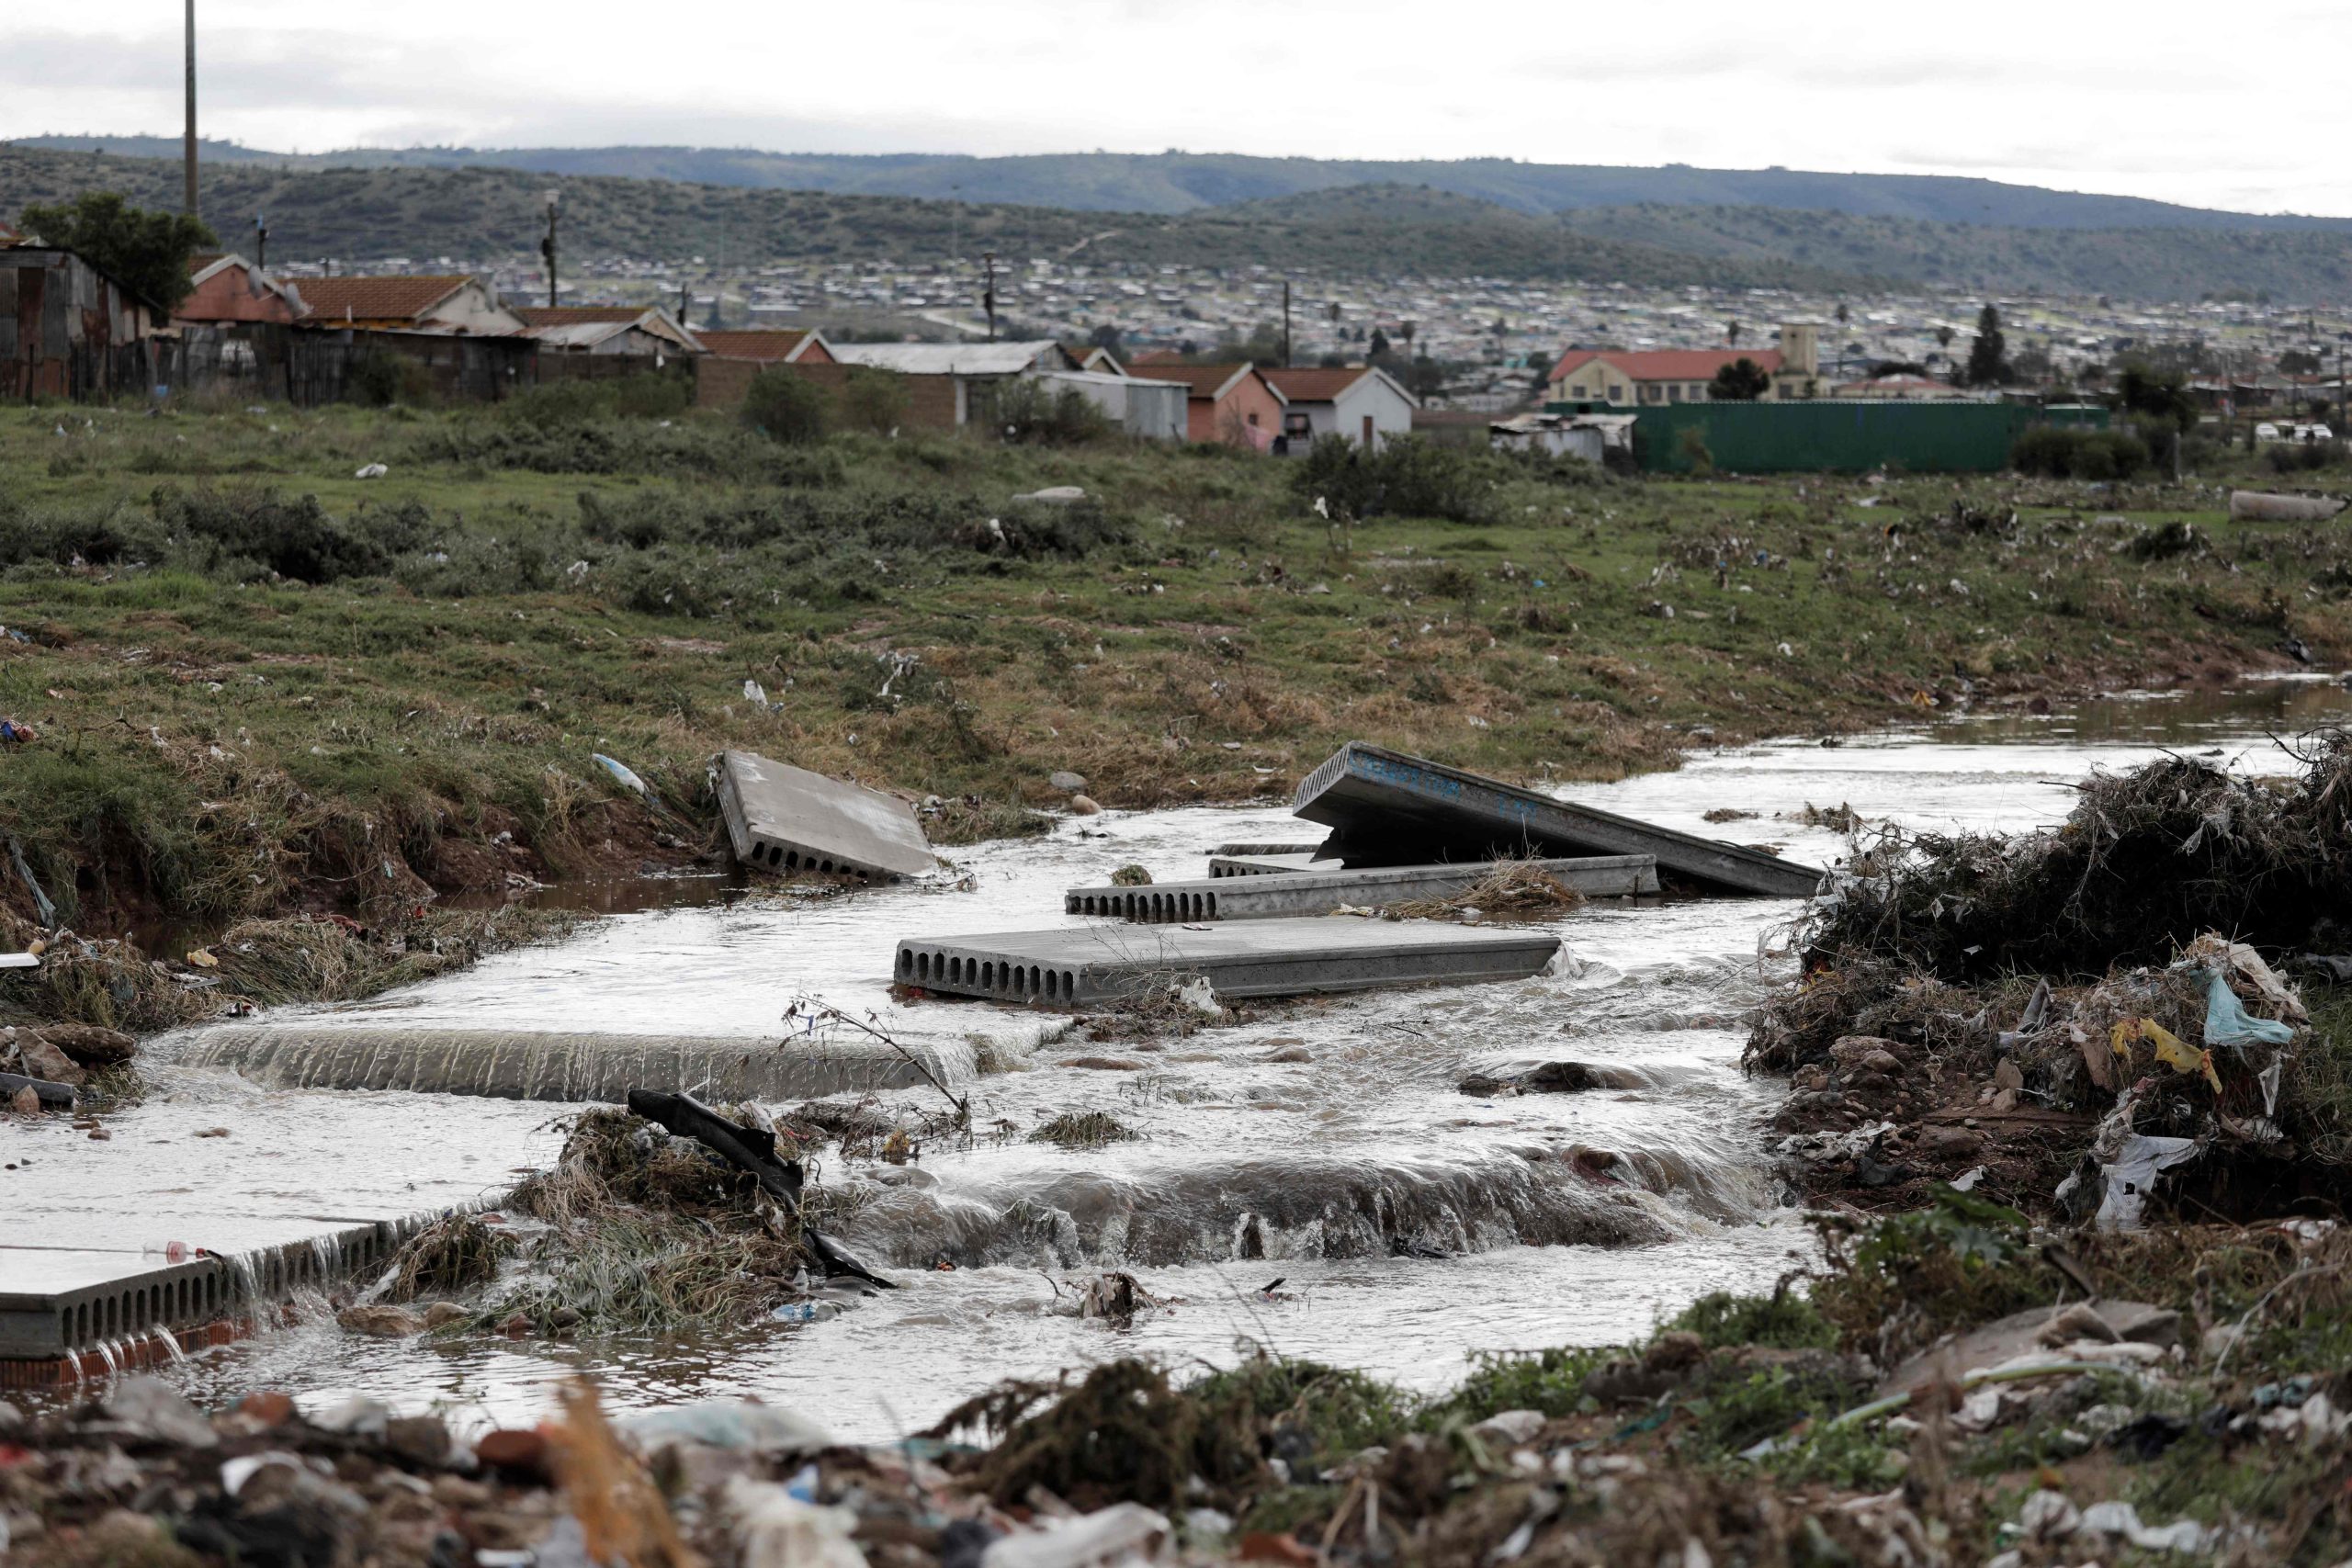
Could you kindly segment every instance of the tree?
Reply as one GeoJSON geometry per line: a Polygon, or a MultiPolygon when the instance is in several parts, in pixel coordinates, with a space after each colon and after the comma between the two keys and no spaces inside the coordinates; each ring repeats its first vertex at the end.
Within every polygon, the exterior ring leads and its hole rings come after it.
{"type": "Polygon", "coordinates": [[[2193,397],[2188,390],[2186,374],[2177,370],[2160,370],[2136,361],[2123,367],[2118,381],[2116,398],[2122,410],[2151,422],[2183,433],[2196,426],[2199,412],[2193,397]]]}
{"type": "Polygon", "coordinates": [[[1940,348],[1948,351],[1956,334],[1955,330],[1949,325],[1939,325],[1934,333],[1940,348]]]}
{"type": "Polygon", "coordinates": [[[1736,321],[1730,321],[1725,324],[1725,337],[1727,344],[1734,347],[1737,346],[1742,332],[1741,323],[1736,321]]]}
{"type": "Polygon", "coordinates": [[[1835,308],[1834,314],[1837,321],[1842,326],[1850,321],[1850,310],[1845,301],[1839,299],[1835,308]]]}
{"type": "Polygon", "coordinates": [[[2281,375],[2295,376],[2316,374],[2322,369],[2322,362],[2318,354],[2304,350],[2289,350],[2278,355],[2277,367],[2281,375]]]}
{"type": "Polygon", "coordinates": [[[1995,306],[1988,301],[1981,310],[1965,371],[1966,383],[1977,386],[1998,386],[2008,383],[2011,374],[2006,353],[2006,339],[2001,330],[1999,315],[1995,306]]]}
{"type": "Polygon", "coordinates": [[[1374,327],[1371,337],[1368,356],[1375,359],[1386,356],[1390,351],[1390,344],[1383,328],[1374,327]]]}
{"type": "Polygon", "coordinates": [[[1125,355],[1121,330],[1114,324],[1104,323],[1092,328],[1087,342],[1092,346],[1106,350],[1115,358],[1124,359],[1125,355]]]}
{"type": "Polygon", "coordinates": [[[1744,355],[1721,367],[1709,384],[1708,394],[1712,401],[1751,401],[1759,400],[1770,389],[1770,377],[1756,362],[1744,355]]]}
{"type": "Polygon", "coordinates": [[[219,244],[213,230],[187,215],[134,208],[113,192],[89,191],[69,203],[25,206],[18,225],[48,244],[72,251],[142,298],[168,309],[177,305],[192,288],[187,261],[198,249],[219,244]]]}

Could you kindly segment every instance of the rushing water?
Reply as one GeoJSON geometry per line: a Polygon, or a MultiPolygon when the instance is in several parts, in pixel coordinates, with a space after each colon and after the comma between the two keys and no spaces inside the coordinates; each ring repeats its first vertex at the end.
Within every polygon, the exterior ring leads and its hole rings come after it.
{"type": "MultiPolygon", "coordinates": [[[[888,963],[898,937],[1067,925],[1059,894],[1137,861],[1164,880],[1199,874],[1210,845],[1313,837],[1275,806],[1113,815],[1063,823],[1047,840],[983,846],[963,856],[970,891],[896,887],[813,902],[760,897],[638,913],[358,1007],[282,1010],[270,1026],[317,1032],[511,1031],[774,1042],[789,1002],[809,995],[942,1050],[979,1038],[1016,1069],[969,1078],[979,1138],[901,1168],[832,1160],[821,1178],[864,1198],[841,1234],[902,1284],[828,1320],[689,1343],[393,1342],[353,1339],[320,1320],[170,1369],[207,1396],[272,1384],[320,1399],[355,1391],[482,1421],[537,1416],[550,1379],[594,1366],[623,1408],[740,1392],[801,1407],[854,1438],[903,1433],[988,1383],[1129,1352],[1220,1363],[1251,1342],[1433,1388],[1460,1378],[1469,1351],[1623,1339],[1705,1290],[1763,1288],[1809,1254],[1766,1175],[1759,1123],[1776,1089],[1739,1074],[1740,1017],[1776,970],[1764,953],[1796,906],[1763,900],[1600,902],[1558,923],[1576,961],[1557,978],[1261,1007],[1245,1024],[1155,1043],[1040,1041],[1048,1016],[982,1003],[893,1001],[888,963]],[[1056,1313],[1057,1288],[1102,1266],[1127,1268],[1173,1306],[1122,1331],[1056,1313]],[[1611,1089],[1488,1100],[1458,1092],[1464,1073],[1560,1058],[1605,1067],[1611,1089]],[[1142,1136],[1075,1154],[1025,1139],[1046,1119],[1104,1109],[1142,1136]],[[1140,1064],[1127,1070],[1075,1065],[1090,1055],[1140,1064]]],[[[224,1250],[488,1198],[556,1149],[555,1105],[457,1096],[263,1089],[219,1070],[168,1065],[202,1039],[164,1043],[147,1103],[111,1118],[112,1143],[90,1144],[54,1120],[12,1143],[0,1245],[139,1247],[177,1238],[224,1250]]],[[[1699,756],[1679,772],[1565,793],[1620,811],[1827,863],[1843,840],[1794,819],[1809,802],[1925,828],[2018,829],[2062,816],[2075,778],[2186,748],[2258,773],[2289,765],[2266,738],[2352,716],[2352,694],[2312,681],[2272,682],[2226,694],[2110,699],[2050,716],[1966,720],[1830,746],[1795,741],[1699,756]],[[1727,806],[1760,815],[1710,826],[1702,814],[1727,806]]]]}

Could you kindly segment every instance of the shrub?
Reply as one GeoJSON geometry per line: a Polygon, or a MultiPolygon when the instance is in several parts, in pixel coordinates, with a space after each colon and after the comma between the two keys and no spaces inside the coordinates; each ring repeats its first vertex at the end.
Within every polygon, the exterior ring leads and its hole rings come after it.
{"type": "Polygon", "coordinates": [[[866,367],[854,367],[849,370],[838,400],[845,427],[887,436],[904,423],[910,405],[910,397],[903,378],[895,372],[866,367]]]}
{"type": "Polygon", "coordinates": [[[364,509],[345,523],[330,516],[314,495],[287,502],[272,491],[187,492],[159,491],[153,500],[156,519],[192,563],[209,573],[245,579],[265,571],[316,585],[387,573],[395,556],[422,547],[433,529],[430,511],[413,501],[388,509],[364,509]]]}
{"type": "Polygon", "coordinates": [[[586,423],[611,413],[616,398],[610,386],[580,379],[560,379],[524,389],[497,406],[498,415],[517,424],[538,430],[559,429],[586,423]]]}
{"type": "Polygon", "coordinates": [[[1295,489],[1304,501],[1321,500],[1332,516],[1362,518],[1390,514],[1482,525],[1496,521],[1496,484],[1513,473],[1513,461],[1492,454],[1446,447],[1419,437],[1398,437],[1370,452],[1342,438],[1317,439],[1292,475],[1295,489]]]}
{"type": "Polygon", "coordinates": [[[828,419],[827,400],[822,390],[808,378],[778,366],[760,372],[749,383],[741,411],[744,422],[779,442],[792,446],[815,443],[824,435],[828,419]]]}
{"type": "Polygon", "coordinates": [[[986,416],[976,416],[975,423],[993,423],[1001,437],[1011,443],[1057,446],[1081,445],[1103,441],[1120,434],[1119,427],[1083,394],[1069,387],[1056,388],[1037,381],[1023,379],[1001,384],[986,400],[986,416]]]}
{"type": "Polygon", "coordinates": [[[2282,475],[2314,471],[2343,467],[2346,464],[2347,449],[2343,441],[2298,443],[2274,443],[2265,447],[2264,461],[2271,472],[2282,475]]]}
{"type": "Polygon", "coordinates": [[[2012,450],[2011,466],[2025,474],[2099,481],[2125,479],[2148,468],[2152,459],[2147,445],[2131,433],[2039,424],[2021,434],[2012,450]]]}

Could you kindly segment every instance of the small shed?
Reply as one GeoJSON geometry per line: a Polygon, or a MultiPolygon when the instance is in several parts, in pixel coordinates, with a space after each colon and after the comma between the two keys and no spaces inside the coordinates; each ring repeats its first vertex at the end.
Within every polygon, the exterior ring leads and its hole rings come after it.
{"type": "Polygon", "coordinates": [[[1312,442],[1335,437],[1355,442],[1369,449],[1385,446],[1391,439],[1410,434],[1417,400],[1386,373],[1370,366],[1338,368],[1272,369],[1261,373],[1284,401],[1283,432],[1291,454],[1302,454],[1312,442]]]}
{"type": "Polygon", "coordinates": [[[1072,389],[1087,400],[1128,434],[1144,439],[1182,442],[1186,436],[1188,389],[1182,384],[1093,371],[1047,371],[1034,378],[1047,388],[1072,389]]]}
{"type": "Polygon", "coordinates": [[[44,245],[17,243],[0,248],[0,395],[22,400],[45,395],[93,400],[142,390],[153,384],[154,367],[147,344],[164,310],[71,251],[44,245]]]}

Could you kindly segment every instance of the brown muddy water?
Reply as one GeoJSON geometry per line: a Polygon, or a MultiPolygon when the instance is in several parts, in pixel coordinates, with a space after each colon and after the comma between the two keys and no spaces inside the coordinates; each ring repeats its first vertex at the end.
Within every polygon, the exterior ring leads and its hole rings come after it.
{"type": "MultiPolygon", "coordinates": [[[[1223,1365],[1257,1344],[1434,1390],[1461,1379],[1471,1352],[1624,1340],[1708,1290],[1761,1290],[1810,1257],[1809,1236],[1767,1176],[1760,1123],[1779,1089],[1739,1073],[1740,1016],[1786,968],[1773,942],[1799,907],[1768,900],[1598,902],[1557,922],[1574,961],[1556,978],[1255,1009],[1249,1022],[1148,1047],[1054,1041],[1050,1015],[983,1003],[894,1001],[887,987],[898,937],[1069,925],[1060,893],[1138,861],[1163,880],[1200,874],[1209,846],[1310,837],[1272,806],[1108,815],[1060,823],[1050,838],[957,852],[973,889],[897,887],[812,901],[706,886],[707,897],[613,917],[559,944],[498,955],[468,972],[346,1008],[283,1010],[265,1021],[292,1031],[597,1032],[641,1039],[731,1037],[773,1050],[796,997],[816,997],[930,1046],[971,1093],[978,1138],[902,1167],[829,1158],[820,1179],[861,1199],[840,1235],[901,1285],[810,1325],[774,1325],[700,1342],[376,1341],[342,1335],[326,1314],[175,1369],[200,1398],[278,1386],[311,1403],[357,1392],[470,1424],[537,1417],[557,1377],[594,1368],[620,1408],[744,1393],[808,1411],[845,1437],[879,1440],[919,1427],[986,1384],[1128,1353],[1223,1365]],[[1100,1267],[1125,1268],[1175,1306],[1121,1330],[1057,1314],[1057,1288],[1100,1267]],[[1464,1073],[1563,1057],[1609,1067],[1622,1089],[1486,1101],[1457,1091],[1464,1073]],[[1081,1153],[1025,1141],[1043,1121],[1105,1110],[1143,1136],[1081,1153]],[[1621,1156],[1622,1186],[1579,1174],[1582,1149],[1621,1156]],[[1090,1054],[1143,1062],[1136,1072],[1068,1066],[1090,1054]],[[1292,1299],[1270,1303],[1257,1290],[1279,1276],[1292,1299]]],[[[173,1065],[204,1046],[200,1031],[157,1043],[146,1102],[110,1118],[112,1142],[90,1143],[58,1121],[11,1133],[0,1242],[32,1247],[194,1244],[233,1253],[345,1223],[490,1201],[559,1146],[560,1105],[452,1095],[266,1089],[223,1070],[173,1065]]],[[[1679,771],[1564,795],[1826,864],[1845,842],[1795,819],[1810,803],[1921,828],[2020,829],[2062,817],[2081,774],[2183,750],[2258,773],[2285,761],[2270,739],[2352,719],[2352,692],[2317,679],[2266,682],[2229,693],[2113,697],[2052,715],[1967,718],[1827,746],[1793,741],[1697,756],[1679,771]],[[1702,814],[1727,806],[1760,816],[1709,826],[1702,814]]]]}

